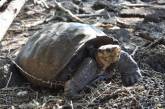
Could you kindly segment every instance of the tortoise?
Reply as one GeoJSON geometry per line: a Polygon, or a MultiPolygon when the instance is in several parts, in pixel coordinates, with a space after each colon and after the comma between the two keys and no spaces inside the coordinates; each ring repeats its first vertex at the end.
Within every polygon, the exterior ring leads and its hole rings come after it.
{"type": "Polygon", "coordinates": [[[118,42],[114,37],[108,36],[102,31],[94,26],[86,24],[69,22],[71,23],[63,22],[59,22],[57,23],[48,25],[48,26],[37,32],[31,37],[29,39],[17,56],[15,60],[17,66],[21,71],[24,76],[34,85],[37,86],[53,88],[57,88],[60,86],[64,87],[64,91],[67,96],[71,97],[76,95],[88,84],[96,78],[97,78],[99,74],[103,74],[109,71],[110,66],[115,64],[119,66],[119,71],[121,74],[123,83],[126,87],[132,85],[138,81],[141,76],[140,71],[137,64],[129,54],[121,49],[118,42]]]}

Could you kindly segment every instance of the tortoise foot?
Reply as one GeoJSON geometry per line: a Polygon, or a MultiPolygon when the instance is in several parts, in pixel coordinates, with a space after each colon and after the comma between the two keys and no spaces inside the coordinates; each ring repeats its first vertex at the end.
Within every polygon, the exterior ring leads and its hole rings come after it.
{"type": "Polygon", "coordinates": [[[135,61],[127,52],[123,51],[122,50],[118,64],[120,74],[121,72],[121,77],[123,84],[123,85],[128,86],[134,85],[142,76],[140,72],[140,70],[136,62],[135,61]]]}
{"type": "MultiPolygon", "coordinates": [[[[140,73],[140,71],[136,71],[138,72],[132,72],[131,74],[127,75],[123,75],[121,76],[122,82],[124,86],[131,86],[138,82],[138,80],[142,77],[140,73]]],[[[130,72],[129,71],[129,73],[130,73],[130,72]]]]}
{"type": "Polygon", "coordinates": [[[78,94],[78,90],[77,92],[76,87],[74,84],[72,80],[70,80],[66,82],[65,85],[64,90],[64,94],[67,98],[71,99],[75,98],[78,94]]]}
{"type": "Polygon", "coordinates": [[[87,58],[85,58],[75,73],[75,75],[69,80],[65,83],[64,91],[66,96],[69,98],[75,98],[79,96],[79,92],[84,89],[86,85],[87,85],[91,82],[96,78],[98,73],[97,70],[97,66],[95,60],[89,57],[87,58]]]}

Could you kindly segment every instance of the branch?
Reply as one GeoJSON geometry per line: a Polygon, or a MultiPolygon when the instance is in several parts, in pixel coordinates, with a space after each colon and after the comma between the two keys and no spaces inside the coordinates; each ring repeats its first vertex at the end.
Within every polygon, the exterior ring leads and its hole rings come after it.
{"type": "Polygon", "coordinates": [[[137,36],[147,40],[151,42],[151,44],[149,44],[146,48],[145,46],[146,49],[150,48],[155,47],[155,46],[160,44],[165,45],[165,41],[164,36],[163,36],[159,38],[154,38],[149,35],[149,33],[139,33],[139,34],[135,36],[137,36]]]}
{"type": "Polygon", "coordinates": [[[84,23],[84,21],[72,13],[70,10],[66,9],[59,3],[55,0],[56,1],[54,1],[57,7],[58,8],[67,13],[70,17],[78,22],[83,23],[84,23]]]}
{"type": "Polygon", "coordinates": [[[133,7],[141,8],[139,7],[149,7],[155,9],[165,9],[165,8],[162,4],[162,7],[161,5],[157,5],[147,4],[123,4],[123,6],[134,8],[133,7]]]}
{"type": "Polygon", "coordinates": [[[10,26],[14,19],[17,15],[24,4],[25,4],[26,0],[13,0],[15,1],[11,1],[3,12],[0,12],[0,24],[1,28],[0,33],[0,43],[3,38],[5,34],[10,26]]]}

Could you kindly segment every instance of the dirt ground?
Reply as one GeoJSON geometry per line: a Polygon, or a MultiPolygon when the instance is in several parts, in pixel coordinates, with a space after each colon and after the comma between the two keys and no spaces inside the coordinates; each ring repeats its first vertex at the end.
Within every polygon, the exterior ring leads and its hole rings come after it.
{"type": "MultiPolygon", "coordinates": [[[[165,38],[164,40],[165,32],[165,2],[162,0],[141,0],[143,1],[135,0],[66,0],[57,0],[64,8],[70,10],[73,14],[77,16],[85,23],[94,25],[103,30],[108,35],[110,35],[118,39],[123,50],[127,51],[137,62],[143,76],[138,83],[130,87],[123,87],[120,77],[118,73],[118,69],[114,69],[112,72],[112,76],[109,82],[105,81],[99,81],[88,86],[80,93],[81,98],[74,100],[70,100],[66,99],[61,90],[57,91],[46,89],[37,89],[31,87],[30,83],[26,83],[22,86],[9,87],[7,83],[5,88],[0,89],[0,108],[5,109],[70,109],[127,109],[165,109],[165,38]]],[[[53,0],[47,0],[45,5],[39,2],[33,3],[32,1],[28,1],[23,8],[12,24],[3,40],[0,44],[0,78],[10,82],[12,75],[10,70],[11,60],[16,57],[20,49],[33,34],[41,29],[46,25],[61,21],[70,22],[79,22],[67,13],[57,8],[53,0]]]]}

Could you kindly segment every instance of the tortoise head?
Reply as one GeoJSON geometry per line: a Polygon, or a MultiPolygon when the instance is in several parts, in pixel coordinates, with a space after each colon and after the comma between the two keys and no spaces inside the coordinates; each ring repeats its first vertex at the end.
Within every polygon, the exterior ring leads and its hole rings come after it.
{"type": "Polygon", "coordinates": [[[99,66],[100,66],[102,70],[106,70],[110,65],[117,62],[117,60],[118,62],[120,57],[121,51],[121,49],[119,45],[114,45],[108,44],[110,45],[104,45],[98,48],[97,52],[96,53],[96,60],[99,66]]]}

